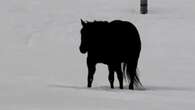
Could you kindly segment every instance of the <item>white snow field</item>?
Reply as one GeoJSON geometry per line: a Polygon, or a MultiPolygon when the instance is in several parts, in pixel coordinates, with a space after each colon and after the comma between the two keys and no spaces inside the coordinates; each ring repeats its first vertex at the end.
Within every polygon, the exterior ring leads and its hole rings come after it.
{"type": "Polygon", "coordinates": [[[195,6],[195,0],[149,0],[149,13],[146,15],[139,14],[139,6],[140,0],[0,0],[0,92],[0,110],[194,110],[195,106],[195,6]],[[90,89],[86,88],[87,71],[86,62],[86,55],[82,55],[78,49],[80,42],[80,31],[81,27],[80,20],[81,19],[90,21],[97,20],[107,20],[109,21],[117,19],[130,21],[138,27],[142,41],[142,49],[139,64],[139,70],[140,78],[144,86],[144,90],[139,88],[133,91],[127,89],[121,90],[118,87],[118,80],[115,80],[116,89],[110,89],[107,78],[108,74],[107,66],[101,64],[97,65],[97,70],[94,79],[93,87],[90,89]]]}

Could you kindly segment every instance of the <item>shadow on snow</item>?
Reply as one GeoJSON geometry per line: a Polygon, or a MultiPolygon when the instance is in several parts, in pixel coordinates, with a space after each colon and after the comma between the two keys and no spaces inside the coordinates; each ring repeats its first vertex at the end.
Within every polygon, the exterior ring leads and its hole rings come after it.
{"type": "MultiPolygon", "coordinates": [[[[57,88],[71,89],[80,90],[89,90],[102,91],[106,91],[115,92],[119,91],[121,92],[125,90],[125,91],[129,91],[128,86],[124,86],[124,89],[122,90],[118,87],[114,87],[116,88],[112,89],[108,86],[101,86],[89,88],[81,86],[68,85],[52,84],[50,85],[48,85],[48,87],[57,88]]],[[[195,87],[181,87],[165,86],[144,86],[146,87],[139,88],[135,88],[135,91],[182,91],[191,92],[195,92],[195,87]]]]}

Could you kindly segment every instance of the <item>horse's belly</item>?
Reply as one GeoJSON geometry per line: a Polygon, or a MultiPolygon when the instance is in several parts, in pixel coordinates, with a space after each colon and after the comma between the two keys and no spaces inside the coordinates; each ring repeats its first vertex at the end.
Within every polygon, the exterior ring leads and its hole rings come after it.
{"type": "Polygon", "coordinates": [[[115,64],[119,63],[124,59],[122,57],[115,54],[98,54],[94,55],[94,58],[93,59],[98,63],[111,64],[115,64]]]}

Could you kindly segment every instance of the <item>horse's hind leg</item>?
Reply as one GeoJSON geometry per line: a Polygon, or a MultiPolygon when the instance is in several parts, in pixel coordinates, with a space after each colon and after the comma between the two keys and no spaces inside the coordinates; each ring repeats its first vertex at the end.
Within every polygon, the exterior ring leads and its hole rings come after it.
{"type": "Polygon", "coordinates": [[[121,69],[121,65],[117,65],[119,66],[116,66],[117,77],[118,77],[120,89],[123,89],[123,74],[121,69]]]}
{"type": "Polygon", "coordinates": [[[129,69],[130,75],[130,81],[131,81],[129,85],[129,89],[132,90],[134,90],[134,85],[136,78],[135,80],[136,76],[136,71],[137,65],[137,61],[133,61],[135,62],[131,62],[131,64],[127,66],[130,66],[126,69],[129,69]]]}
{"type": "Polygon", "coordinates": [[[134,90],[134,85],[135,75],[133,75],[137,72],[135,71],[131,71],[130,75],[130,79],[131,81],[129,85],[129,89],[132,90],[134,90]]]}
{"type": "Polygon", "coordinates": [[[110,65],[108,65],[109,75],[108,74],[108,79],[110,83],[110,87],[113,88],[114,88],[114,68],[110,65]]]}
{"type": "Polygon", "coordinates": [[[93,78],[96,68],[96,66],[95,68],[96,64],[91,62],[90,62],[89,58],[87,62],[88,70],[88,83],[87,87],[90,88],[92,86],[93,78]]]}

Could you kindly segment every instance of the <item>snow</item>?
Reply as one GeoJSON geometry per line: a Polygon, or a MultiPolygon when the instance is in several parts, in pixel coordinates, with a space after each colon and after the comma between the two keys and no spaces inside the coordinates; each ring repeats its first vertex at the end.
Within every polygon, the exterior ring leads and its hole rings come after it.
{"type": "MultiPolygon", "coordinates": [[[[195,83],[194,76],[195,55],[194,46],[195,24],[194,20],[195,16],[194,0],[149,0],[149,13],[146,15],[139,14],[139,0],[54,0],[0,0],[0,11],[1,15],[0,22],[0,110],[92,110],[116,110],[120,109],[124,110],[128,110],[132,109],[137,110],[143,109],[148,110],[182,110],[184,109],[193,110],[195,103],[195,83]],[[139,62],[140,78],[144,85],[144,89],[138,89],[131,91],[126,88],[123,91],[116,87],[116,89],[110,89],[107,78],[108,72],[106,65],[97,65],[97,71],[95,75],[95,80],[91,89],[86,88],[87,69],[85,64],[86,60],[86,55],[82,55],[78,49],[80,42],[80,31],[81,27],[80,20],[81,18],[85,20],[106,20],[110,21],[116,19],[126,20],[130,21],[136,25],[140,33],[142,41],[142,47],[141,56],[139,62]]],[[[118,81],[116,80],[114,85],[118,86],[118,81]]]]}

